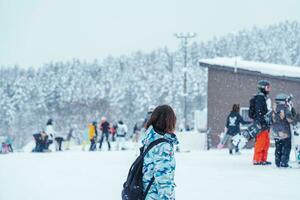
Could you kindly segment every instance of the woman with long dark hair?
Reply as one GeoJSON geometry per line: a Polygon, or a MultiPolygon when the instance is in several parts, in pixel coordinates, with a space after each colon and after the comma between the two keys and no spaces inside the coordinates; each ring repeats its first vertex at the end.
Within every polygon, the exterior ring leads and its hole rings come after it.
{"type": "Polygon", "coordinates": [[[164,142],[160,143],[152,148],[144,157],[143,170],[143,182],[144,190],[150,184],[152,184],[149,189],[145,199],[157,199],[164,200],[175,199],[175,185],[174,181],[175,165],[176,165],[174,155],[174,145],[179,143],[174,133],[176,124],[176,116],[173,110],[170,106],[166,105],[162,105],[155,108],[150,118],[147,122],[145,126],[146,130],[147,130],[142,142],[145,148],[152,142],[160,138],[164,138],[169,142],[164,142]]]}

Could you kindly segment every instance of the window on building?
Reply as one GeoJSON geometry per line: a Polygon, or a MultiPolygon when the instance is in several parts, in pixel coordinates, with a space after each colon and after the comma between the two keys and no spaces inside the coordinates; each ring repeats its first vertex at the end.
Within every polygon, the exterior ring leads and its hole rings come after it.
{"type": "MultiPolygon", "coordinates": [[[[251,120],[248,115],[249,109],[249,107],[241,107],[240,110],[240,114],[243,118],[245,121],[251,121],[251,120]]],[[[241,125],[241,129],[243,130],[247,128],[249,126],[247,125],[241,125]]]]}

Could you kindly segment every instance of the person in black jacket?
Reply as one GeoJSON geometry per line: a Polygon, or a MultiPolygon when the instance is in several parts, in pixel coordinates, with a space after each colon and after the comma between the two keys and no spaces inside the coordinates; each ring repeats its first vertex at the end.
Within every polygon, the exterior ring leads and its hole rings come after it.
{"type": "Polygon", "coordinates": [[[271,90],[271,85],[269,81],[265,80],[260,80],[257,85],[258,91],[258,92],[254,97],[254,112],[255,110],[253,117],[254,123],[255,123],[259,124],[261,128],[260,132],[256,135],[256,138],[254,150],[253,164],[256,165],[268,165],[272,163],[268,161],[267,162],[268,151],[270,144],[270,138],[269,134],[270,126],[269,120],[266,116],[270,109],[271,111],[272,109],[271,102],[267,102],[271,100],[268,97],[268,95],[271,90]]]}
{"type": "MultiPolygon", "coordinates": [[[[223,142],[224,143],[228,142],[227,143],[229,150],[229,154],[232,154],[233,152],[234,146],[232,143],[232,137],[238,134],[240,134],[240,124],[249,124],[252,122],[246,122],[240,114],[240,105],[238,104],[234,104],[230,113],[227,118],[225,128],[225,134],[224,139],[225,137],[227,141],[223,142]]],[[[239,151],[238,147],[236,146],[235,148],[235,152],[238,153],[239,151]]]]}

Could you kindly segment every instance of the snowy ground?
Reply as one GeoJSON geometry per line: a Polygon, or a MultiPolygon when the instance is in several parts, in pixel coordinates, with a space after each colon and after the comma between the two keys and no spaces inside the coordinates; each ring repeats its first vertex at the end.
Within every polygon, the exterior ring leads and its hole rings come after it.
{"type": "MultiPolygon", "coordinates": [[[[135,156],[135,151],[125,151],[121,152],[113,151],[91,152],[69,151],[67,152],[59,152],[39,154],[37,153],[17,153],[5,155],[0,155],[0,200],[81,200],[86,199],[90,200],[94,199],[105,200],[119,200],[123,182],[125,180],[129,167],[135,156]]],[[[229,156],[226,150],[214,150],[210,151],[195,151],[188,153],[176,153],[177,164],[176,173],[176,199],[183,200],[222,200],[226,199],[231,200],[239,199],[248,200],[281,200],[285,199],[290,200],[300,200],[300,194],[299,190],[300,180],[300,169],[278,169],[273,166],[251,166],[252,150],[244,151],[242,155],[238,156],[229,156]]],[[[271,149],[270,156],[270,160],[273,160],[273,149],[271,149]]]]}

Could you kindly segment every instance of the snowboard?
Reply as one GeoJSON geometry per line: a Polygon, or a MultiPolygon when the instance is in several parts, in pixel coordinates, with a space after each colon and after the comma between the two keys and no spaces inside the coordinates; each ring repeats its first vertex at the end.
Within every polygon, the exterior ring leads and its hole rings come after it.
{"type": "Polygon", "coordinates": [[[236,146],[240,149],[244,148],[245,147],[247,142],[253,138],[255,138],[257,134],[259,134],[261,131],[261,126],[257,123],[252,123],[246,130],[242,131],[240,135],[239,134],[234,136],[232,139],[232,144],[236,146]]]}
{"type": "MultiPolygon", "coordinates": [[[[256,137],[261,131],[261,127],[259,123],[255,122],[253,122],[253,123],[249,125],[247,129],[241,132],[241,135],[237,135],[232,138],[232,143],[240,149],[244,148],[245,147],[247,142],[252,139],[256,137]]],[[[272,119],[271,121],[272,115],[272,110],[271,110],[267,113],[266,113],[264,117],[267,124],[268,123],[270,126],[272,119]]]]}

